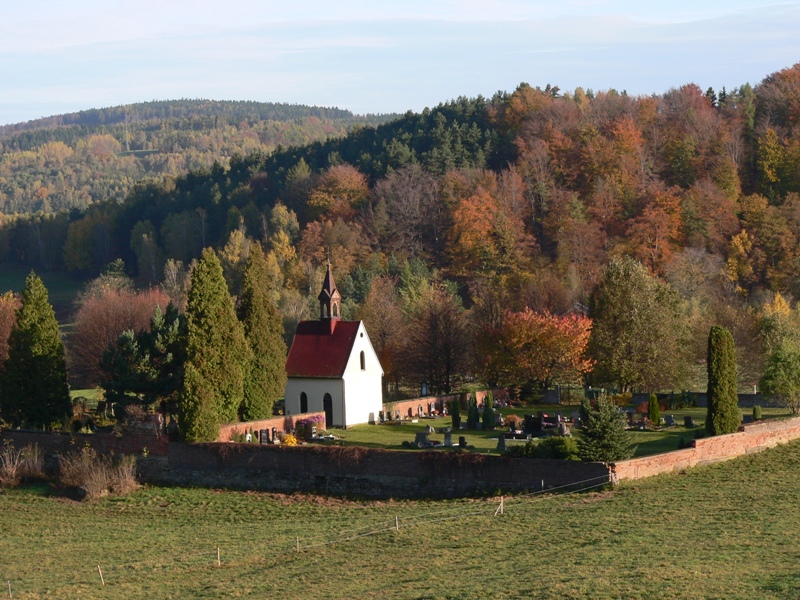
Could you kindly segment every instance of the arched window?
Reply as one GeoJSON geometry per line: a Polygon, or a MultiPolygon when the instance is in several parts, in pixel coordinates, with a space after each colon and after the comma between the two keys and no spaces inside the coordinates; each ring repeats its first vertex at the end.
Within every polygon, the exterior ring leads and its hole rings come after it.
{"type": "Polygon", "coordinates": [[[360,364],[361,370],[365,370],[366,369],[365,362],[365,352],[361,350],[360,355],[360,364]]]}
{"type": "Polygon", "coordinates": [[[308,401],[307,396],[305,392],[302,392],[300,396],[300,413],[307,413],[308,411],[308,401]]]}

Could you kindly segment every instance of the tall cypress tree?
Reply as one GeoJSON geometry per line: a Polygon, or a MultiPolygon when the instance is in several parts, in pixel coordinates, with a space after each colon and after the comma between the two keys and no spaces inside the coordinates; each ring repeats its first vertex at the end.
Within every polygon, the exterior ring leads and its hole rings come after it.
{"type": "Polygon", "coordinates": [[[710,331],[708,341],[707,368],[708,376],[706,430],[711,435],[721,435],[737,431],[740,423],[740,417],[738,407],[737,380],[737,372],[734,340],[729,330],[720,326],[713,326],[710,331]]]}
{"type": "Polygon", "coordinates": [[[207,247],[193,272],[186,313],[187,321],[187,353],[184,382],[181,397],[181,432],[186,441],[214,441],[218,435],[220,423],[235,422],[242,401],[245,372],[251,353],[244,336],[243,327],[236,317],[233,301],[228,292],[220,262],[213,250],[207,247]]]}
{"type": "Polygon", "coordinates": [[[244,386],[244,400],[239,414],[243,420],[263,419],[272,416],[272,408],[275,400],[283,395],[287,377],[285,369],[286,353],[286,345],[283,339],[283,327],[282,320],[269,294],[268,282],[269,278],[266,258],[259,244],[254,244],[251,248],[243,278],[238,313],[244,327],[244,333],[253,354],[244,386]]]}
{"type": "Polygon", "coordinates": [[[32,271],[27,278],[22,297],[22,304],[16,313],[16,322],[9,336],[9,352],[0,382],[0,415],[14,426],[47,427],[69,416],[71,408],[63,346],[53,308],[49,302],[47,290],[38,276],[32,271]]]}

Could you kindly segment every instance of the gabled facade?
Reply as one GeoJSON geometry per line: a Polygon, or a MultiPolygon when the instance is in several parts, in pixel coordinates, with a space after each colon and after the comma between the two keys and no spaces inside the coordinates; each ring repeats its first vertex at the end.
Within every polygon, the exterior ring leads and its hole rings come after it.
{"type": "Polygon", "coordinates": [[[343,321],[340,317],[340,297],[329,264],[320,294],[320,319],[315,321],[304,321],[299,323],[286,361],[287,381],[285,392],[285,411],[287,415],[324,411],[326,415],[326,427],[341,427],[377,421],[379,412],[382,408],[382,381],[383,371],[362,321],[343,321]]]}

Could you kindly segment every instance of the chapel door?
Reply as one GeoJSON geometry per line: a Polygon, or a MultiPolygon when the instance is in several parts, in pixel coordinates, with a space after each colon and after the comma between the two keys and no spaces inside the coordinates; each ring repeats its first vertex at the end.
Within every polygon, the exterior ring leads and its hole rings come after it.
{"type": "Polygon", "coordinates": [[[330,394],[326,393],[323,398],[323,407],[325,414],[326,425],[326,429],[330,429],[333,425],[333,413],[332,398],[330,394]]]}

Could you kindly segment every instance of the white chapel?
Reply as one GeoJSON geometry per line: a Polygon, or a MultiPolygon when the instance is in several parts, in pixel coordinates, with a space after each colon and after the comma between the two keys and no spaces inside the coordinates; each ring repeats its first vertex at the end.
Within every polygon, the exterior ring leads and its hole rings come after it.
{"type": "Polygon", "coordinates": [[[336,287],[329,262],[319,299],[320,305],[320,320],[299,322],[286,360],[287,381],[285,392],[285,415],[297,415],[309,412],[325,412],[327,427],[344,427],[378,420],[378,414],[382,409],[382,384],[383,370],[362,321],[343,321],[340,317],[340,294],[336,287]]]}

